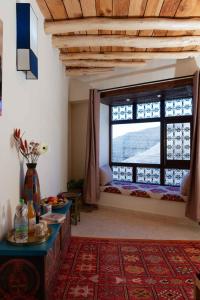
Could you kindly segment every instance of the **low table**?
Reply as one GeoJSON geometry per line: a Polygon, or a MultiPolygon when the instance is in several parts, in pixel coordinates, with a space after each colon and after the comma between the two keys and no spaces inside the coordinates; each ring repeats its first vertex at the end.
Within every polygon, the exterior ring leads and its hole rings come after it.
{"type": "Polygon", "coordinates": [[[52,230],[52,234],[48,240],[41,244],[32,246],[26,245],[15,245],[11,244],[5,240],[5,241],[0,242],[0,300],[9,299],[17,299],[46,300],[50,299],[52,289],[55,281],[54,281],[59,270],[62,261],[62,257],[67,250],[70,242],[71,234],[70,213],[71,201],[70,201],[66,206],[59,210],[59,213],[67,214],[65,220],[62,224],[57,224],[49,225],[52,230]]]}

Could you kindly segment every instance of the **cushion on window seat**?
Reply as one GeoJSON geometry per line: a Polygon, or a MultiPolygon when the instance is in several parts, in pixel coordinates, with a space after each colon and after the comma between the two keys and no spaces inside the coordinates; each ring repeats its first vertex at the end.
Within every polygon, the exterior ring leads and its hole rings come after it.
{"type": "Polygon", "coordinates": [[[103,186],[112,182],[113,178],[112,175],[112,171],[109,165],[103,165],[105,166],[101,166],[99,170],[100,170],[100,184],[103,186]]]}
{"type": "Polygon", "coordinates": [[[180,194],[180,188],[178,187],[170,186],[166,186],[147,184],[134,183],[128,182],[118,181],[114,181],[109,184],[105,186],[101,186],[100,189],[103,192],[113,193],[146,198],[150,198],[162,200],[174,201],[183,202],[187,200],[187,197],[184,196],[180,194]]]}

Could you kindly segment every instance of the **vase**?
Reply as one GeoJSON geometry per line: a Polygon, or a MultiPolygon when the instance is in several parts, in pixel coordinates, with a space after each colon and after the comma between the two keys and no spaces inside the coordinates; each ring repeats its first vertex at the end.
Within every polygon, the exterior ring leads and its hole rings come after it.
{"type": "Polygon", "coordinates": [[[35,163],[27,163],[27,171],[25,176],[24,185],[23,196],[26,203],[31,200],[33,201],[33,203],[35,210],[36,214],[36,218],[38,221],[41,213],[40,204],[41,197],[40,192],[40,187],[38,175],[36,168],[37,164],[35,163]]]}

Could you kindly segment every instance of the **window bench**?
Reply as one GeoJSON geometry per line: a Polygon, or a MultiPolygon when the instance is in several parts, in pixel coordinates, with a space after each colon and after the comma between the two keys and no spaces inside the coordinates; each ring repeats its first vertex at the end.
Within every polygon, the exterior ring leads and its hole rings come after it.
{"type": "Polygon", "coordinates": [[[179,187],[165,186],[156,185],[148,184],[133,183],[120,181],[114,181],[110,184],[105,186],[100,187],[101,194],[100,201],[100,205],[133,210],[159,214],[162,215],[178,217],[184,217],[185,213],[185,204],[187,197],[181,195],[179,187]]]}
{"type": "Polygon", "coordinates": [[[149,198],[172,201],[183,202],[187,200],[187,197],[181,195],[180,192],[180,188],[178,187],[170,186],[166,186],[147,184],[143,184],[128,182],[118,181],[114,181],[108,185],[105,186],[101,186],[100,189],[102,192],[113,193],[132,196],[140,197],[149,198]]]}

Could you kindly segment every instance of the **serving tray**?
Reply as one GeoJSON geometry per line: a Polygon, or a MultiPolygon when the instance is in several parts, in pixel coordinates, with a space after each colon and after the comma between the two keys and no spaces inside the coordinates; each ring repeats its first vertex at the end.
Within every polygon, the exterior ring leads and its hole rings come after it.
{"type": "Polygon", "coordinates": [[[7,241],[12,244],[17,245],[35,245],[43,243],[47,241],[51,235],[52,234],[52,230],[49,226],[48,229],[47,233],[43,236],[40,237],[36,236],[30,236],[29,235],[28,240],[29,241],[20,243],[15,241],[14,232],[14,230],[10,231],[7,236],[7,241]]]}

